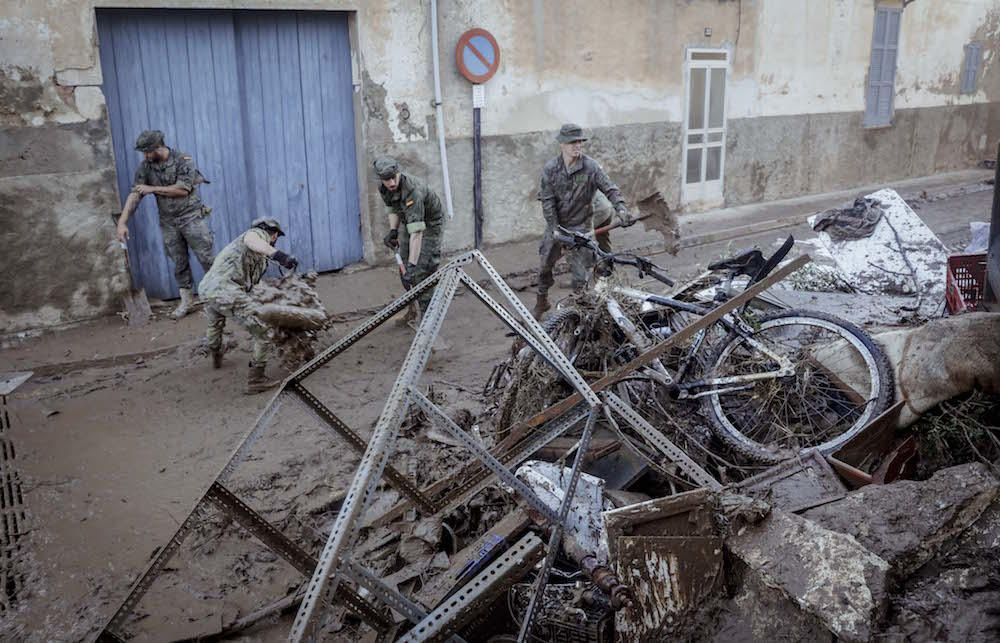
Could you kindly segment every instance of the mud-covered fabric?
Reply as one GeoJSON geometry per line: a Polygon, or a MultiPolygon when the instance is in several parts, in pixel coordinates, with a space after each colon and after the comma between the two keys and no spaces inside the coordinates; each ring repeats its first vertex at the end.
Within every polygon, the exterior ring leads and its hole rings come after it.
{"type": "Polygon", "coordinates": [[[168,159],[162,163],[143,160],[136,170],[132,186],[145,185],[161,187],[178,185],[189,191],[184,197],[172,197],[156,195],[156,201],[161,221],[185,223],[193,219],[207,216],[210,210],[204,206],[198,192],[198,185],[206,182],[190,155],[171,149],[168,159]]]}
{"type": "Polygon", "coordinates": [[[213,300],[205,306],[205,313],[208,318],[208,326],[206,334],[206,341],[209,349],[219,352],[222,348],[223,334],[227,318],[232,318],[249,332],[252,339],[252,348],[251,365],[266,365],[271,346],[267,325],[257,317],[255,303],[246,293],[240,293],[223,301],[213,300]]]}
{"type": "Polygon", "coordinates": [[[542,169],[538,197],[542,204],[543,212],[548,234],[557,225],[576,230],[583,230],[590,225],[593,214],[592,203],[596,192],[600,191],[605,195],[615,211],[622,211],[627,207],[618,187],[610,179],[598,163],[590,157],[583,155],[567,169],[561,155],[546,163],[542,169]]]}
{"type": "Polygon", "coordinates": [[[249,248],[244,240],[247,235],[256,235],[266,243],[270,243],[266,232],[258,228],[251,228],[228,244],[217,256],[211,268],[203,278],[199,287],[199,294],[202,299],[216,300],[223,303],[234,301],[248,292],[261,280],[267,268],[268,257],[249,248]]]}
{"type": "Polygon", "coordinates": [[[189,258],[189,250],[193,252],[204,270],[209,272],[213,264],[214,234],[203,217],[197,217],[186,221],[160,221],[160,228],[166,253],[174,265],[174,275],[179,287],[188,289],[192,288],[193,278],[189,258]]]}

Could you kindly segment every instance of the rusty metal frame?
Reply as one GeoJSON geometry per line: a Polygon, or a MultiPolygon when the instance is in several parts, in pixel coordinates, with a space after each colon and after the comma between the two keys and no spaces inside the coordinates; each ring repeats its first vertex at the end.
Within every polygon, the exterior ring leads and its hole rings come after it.
{"type": "MultiPolygon", "coordinates": [[[[199,519],[207,503],[223,509],[248,530],[272,539],[267,547],[281,546],[298,561],[297,570],[304,566],[306,560],[297,556],[286,538],[221,486],[268,428],[287,397],[292,396],[312,411],[326,428],[343,436],[353,448],[360,449],[364,441],[323,404],[309,404],[311,394],[302,382],[348,348],[397,314],[428,289],[437,287],[430,308],[436,310],[424,318],[397,382],[400,400],[395,400],[390,414],[384,409],[381,435],[378,425],[362,459],[367,475],[356,476],[344,505],[318,564],[314,565],[312,578],[289,638],[300,641],[315,622],[322,597],[333,595],[351,606],[353,590],[339,592],[341,572],[337,569],[348,560],[343,551],[353,540],[357,519],[382,474],[407,497],[407,502],[426,510],[446,508],[493,481],[495,474],[481,468],[471,470],[477,480],[441,497],[437,495],[455,481],[418,490],[386,464],[391,451],[387,442],[397,413],[404,411],[408,401],[403,393],[423,369],[431,345],[459,283],[466,285],[473,293],[571,383],[577,392],[510,428],[510,436],[490,452],[502,463],[512,467],[582,420],[581,412],[590,415],[584,433],[589,439],[602,400],[597,394],[633,371],[654,361],[672,346],[688,338],[745,303],[810,260],[801,256],[653,347],[609,375],[588,385],[481,253],[475,250],[457,257],[414,288],[406,292],[290,376],[267,405],[203,496],[199,498],[165,546],[160,549],[96,639],[121,640],[118,630],[199,519]],[[473,261],[478,263],[521,320],[509,313],[464,272],[463,267],[473,261]]],[[[554,557],[562,529],[555,525],[546,558],[554,557]]],[[[377,629],[385,622],[373,615],[378,613],[371,607],[372,613],[360,614],[377,629]]],[[[583,440],[573,466],[576,470],[587,448],[583,440]]],[[[572,484],[564,505],[576,490],[572,484]]]]}
{"type": "Polygon", "coordinates": [[[541,557],[543,543],[536,534],[529,532],[520,540],[450,597],[439,605],[401,639],[399,643],[411,643],[442,640],[462,626],[477,607],[483,607],[529,572],[534,565],[541,557]]]}

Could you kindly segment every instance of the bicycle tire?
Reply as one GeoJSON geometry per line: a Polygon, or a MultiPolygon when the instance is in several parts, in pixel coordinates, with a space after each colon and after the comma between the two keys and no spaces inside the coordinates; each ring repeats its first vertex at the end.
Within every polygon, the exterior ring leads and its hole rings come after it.
{"type": "MultiPolygon", "coordinates": [[[[525,351],[520,351],[515,355],[510,371],[510,382],[506,388],[498,406],[500,413],[498,420],[498,429],[503,430],[512,425],[517,418],[512,417],[520,389],[520,383],[530,368],[540,356],[533,349],[529,348],[525,351]]],[[[582,316],[578,309],[570,307],[558,310],[544,319],[541,324],[543,329],[553,340],[559,343],[561,333],[568,329],[566,322],[571,320],[578,324],[582,316]]]]}
{"type": "MultiPolygon", "coordinates": [[[[713,430],[722,443],[736,452],[756,462],[773,465],[805,449],[815,447],[825,454],[834,451],[853,437],[892,404],[894,395],[893,371],[887,357],[870,336],[855,325],[835,316],[815,311],[792,309],[761,316],[752,337],[774,349],[777,345],[768,342],[767,334],[776,329],[787,329],[796,326],[824,329],[839,337],[843,345],[829,344],[812,352],[812,363],[803,365],[804,360],[795,362],[795,376],[787,378],[759,380],[751,385],[749,397],[746,390],[727,393],[714,393],[703,398],[703,409],[713,430]],[[803,418],[812,425],[815,420],[824,420],[852,404],[852,392],[858,399],[855,404],[865,403],[855,415],[844,414],[846,428],[832,427],[813,440],[818,443],[801,444],[790,420],[803,418]],[[767,409],[783,391],[786,397],[797,398],[799,408],[793,408],[786,402],[782,408],[784,419],[767,409]],[[789,437],[787,441],[775,440],[760,441],[757,426],[774,421],[765,431],[783,432],[789,437]],[[861,390],[846,384],[841,375],[862,373],[866,369],[869,379],[861,390]],[[853,368],[853,372],[834,373],[823,364],[823,360],[853,368]],[[763,416],[763,424],[747,427],[748,409],[754,421],[763,416]],[[816,398],[822,393],[827,399],[810,400],[808,394],[814,380],[816,398]],[[739,395],[746,400],[742,406],[734,407],[739,395]],[[852,360],[860,357],[865,369],[852,360]]],[[[738,350],[746,345],[746,339],[730,332],[709,357],[705,380],[739,373],[728,372],[735,366],[740,367],[738,350]]]]}

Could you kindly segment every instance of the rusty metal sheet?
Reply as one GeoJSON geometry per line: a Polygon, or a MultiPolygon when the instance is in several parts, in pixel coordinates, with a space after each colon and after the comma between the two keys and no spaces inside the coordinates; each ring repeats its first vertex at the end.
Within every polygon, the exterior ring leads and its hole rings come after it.
{"type": "Polygon", "coordinates": [[[812,449],[741,482],[737,488],[755,497],[766,497],[774,507],[795,513],[842,498],[846,494],[847,488],[826,460],[818,450],[812,449]]]}
{"type": "Polygon", "coordinates": [[[609,553],[612,560],[617,556],[615,550],[619,536],[647,535],[652,536],[712,536],[714,532],[709,504],[713,497],[712,493],[703,488],[635,504],[602,513],[608,537],[609,553]]]}
{"type": "Polygon", "coordinates": [[[698,610],[721,587],[723,575],[723,541],[717,537],[620,536],[617,540],[618,555],[615,564],[619,577],[634,590],[635,603],[631,609],[618,611],[616,615],[616,629],[621,641],[659,641],[672,639],[672,629],[682,624],[684,614],[698,610]]]}

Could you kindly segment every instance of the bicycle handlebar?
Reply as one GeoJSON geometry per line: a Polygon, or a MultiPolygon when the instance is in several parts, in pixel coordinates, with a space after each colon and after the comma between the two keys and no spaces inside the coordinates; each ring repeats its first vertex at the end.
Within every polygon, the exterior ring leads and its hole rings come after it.
{"type": "Polygon", "coordinates": [[[654,279],[670,287],[674,286],[674,282],[657,266],[647,259],[634,255],[623,255],[605,252],[601,249],[593,238],[588,235],[566,229],[560,226],[553,233],[553,239],[565,245],[589,248],[602,261],[637,267],[641,277],[647,274],[654,279]]]}

